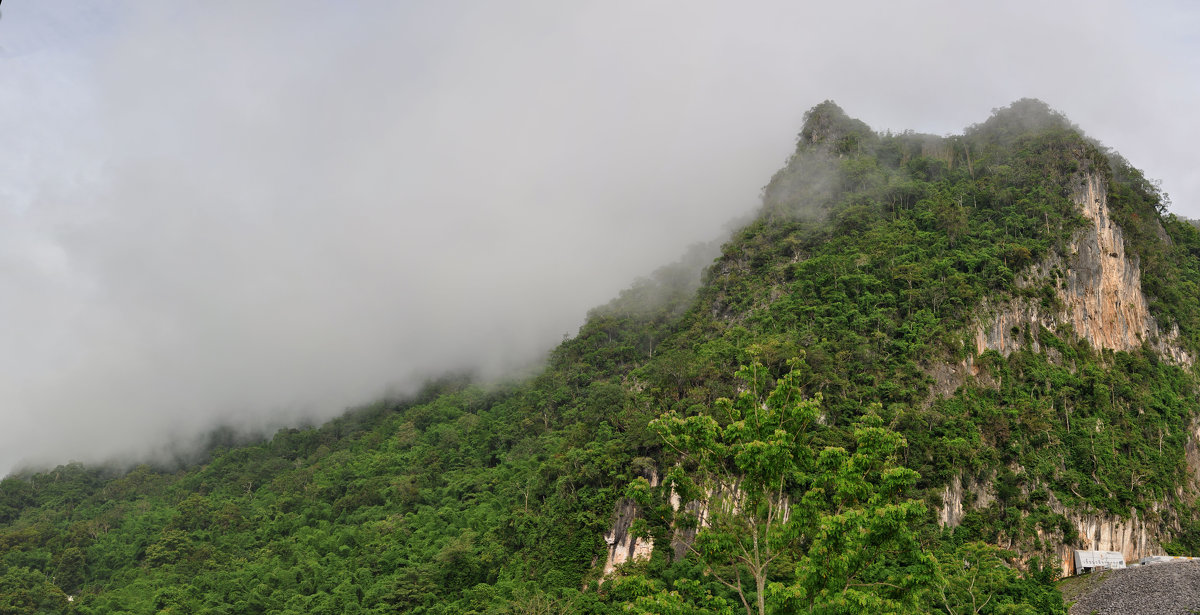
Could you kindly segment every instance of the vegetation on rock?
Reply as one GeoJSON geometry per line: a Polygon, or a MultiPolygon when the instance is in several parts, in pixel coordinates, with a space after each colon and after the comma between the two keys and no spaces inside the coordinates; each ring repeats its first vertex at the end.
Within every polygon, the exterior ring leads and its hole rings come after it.
{"type": "Polygon", "coordinates": [[[551,352],[544,371],[525,381],[487,387],[449,378],[410,400],[380,402],[318,427],[282,430],[265,442],[213,448],[204,462],[178,470],[143,466],[123,471],[72,464],[0,480],[0,611],[7,613],[571,613],[904,612],[1063,613],[1054,581],[1053,545],[1076,540],[1074,528],[1056,506],[1147,518],[1176,551],[1200,550],[1200,528],[1185,459],[1196,407],[1196,369],[1162,359],[1149,343],[1131,353],[1095,347],[1065,326],[1012,332],[1027,343],[1011,354],[977,353],[972,338],[988,306],[1018,299],[1056,308],[1055,277],[1030,283],[1021,275],[1066,250],[1084,222],[1069,189],[1083,173],[1100,173],[1155,319],[1191,357],[1200,355],[1200,230],[1165,212],[1165,197],[1141,173],[1038,101],[1022,100],[957,136],[875,133],[828,101],[808,112],[795,154],[764,189],[761,214],[729,240],[696,286],[693,266],[667,267],[592,313],[579,332],[551,352]],[[641,505],[637,531],[659,545],[650,557],[599,578],[613,505],[627,495],[641,505]],[[942,490],[956,476],[992,486],[994,502],[968,508],[954,532],[936,525],[942,490]],[[684,502],[701,502],[710,513],[694,542],[670,549],[675,533],[701,526],[695,507],[671,507],[671,491],[684,502]],[[969,361],[974,369],[943,390],[932,375],[937,367],[969,361]],[[642,478],[657,473],[669,477],[661,487],[642,478]]]}

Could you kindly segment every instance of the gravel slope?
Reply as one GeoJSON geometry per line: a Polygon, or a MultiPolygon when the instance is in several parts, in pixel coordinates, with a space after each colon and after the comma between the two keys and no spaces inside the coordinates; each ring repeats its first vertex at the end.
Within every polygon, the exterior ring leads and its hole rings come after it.
{"type": "Polygon", "coordinates": [[[1179,615],[1191,614],[1200,609],[1200,562],[1189,561],[1157,564],[1104,572],[1103,578],[1087,587],[1082,591],[1069,611],[1071,615],[1087,615],[1094,613],[1101,615],[1179,615]]]}

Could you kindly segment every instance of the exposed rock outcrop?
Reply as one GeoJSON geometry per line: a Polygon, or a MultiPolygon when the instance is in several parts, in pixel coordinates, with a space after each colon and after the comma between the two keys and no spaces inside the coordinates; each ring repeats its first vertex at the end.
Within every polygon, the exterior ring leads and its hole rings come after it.
{"type": "MultiPolygon", "coordinates": [[[[736,513],[740,509],[744,494],[739,483],[718,483],[707,488],[704,499],[683,502],[672,488],[669,495],[669,502],[673,511],[695,515],[696,525],[688,527],[675,527],[670,544],[675,560],[684,558],[699,532],[710,525],[710,516],[714,506],[723,511],[736,513]]],[[[612,574],[618,566],[633,561],[649,559],[655,547],[653,539],[634,537],[629,531],[640,511],[634,501],[623,498],[616,503],[613,526],[604,538],[608,544],[608,554],[601,577],[606,578],[612,574]]],[[[776,504],[780,519],[786,521],[790,513],[790,502],[785,498],[776,504]]],[[[651,486],[658,486],[661,482],[655,470],[649,477],[651,486]]]]}
{"type": "MultiPolygon", "coordinates": [[[[1088,223],[1073,236],[1064,254],[1053,254],[1021,273],[1016,284],[1024,289],[1053,288],[1053,299],[1016,298],[997,304],[984,301],[973,337],[975,356],[990,350],[1006,355],[1026,347],[1037,353],[1043,350],[1039,334],[1044,329],[1086,340],[1094,348],[1134,352],[1148,345],[1168,362],[1191,367],[1195,359],[1178,344],[1178,327],[1162,328],[1151,314],[1142,286],[1138,258],[1126,252],[1123,230],[1111,219],[1106,180],[1100,173],[1090,172],[1079,175],[1073,183],[1071,197],[1088,223]]],[[[1149,521],[1135,509],[1124,515],[1069,509],[1051,494],[1049,508],[1067,519],[1074,531],[1073,536],[1043,535],[1038,536],[1043,543],[1054,544],[1064,575],[1074,574],[1073,549],[1118,551],[1129,561],[1164,553],[1158,539],[1165,525],[1157,517],[1149,521]]],[[[966,482],[958,475],[944,489],[938,514],[941,524],[956,528],[970,509],[989,507],[996,499],[989,483],[966,482]]],[[[618,564],[649,556],[654,543],[630,537],[627,530],[637,512],[631,502],[619,503],[613,530],[606,538],[610,546],[604,572],[607,576],[618,564]]],[[[970,376],[983,378],[971,357],[960,363],[930,366],[933,397],[951,395],[970,376]]],[[[1191,488],[1200,495],[1200,422],[1194,426],[1187,457],[1192,478],[1191,488]]],[[[671,541],[676,557],[682,557],[698,530],[677,530],[671,541]]],[[[699,527],[706,525],[707,502],[682,503],[673,498],[673,508],[683,506],[699,518],[699,527]]],[[[808,140],[822,144],[832,139],[833,132],[814,129],[808,140]]]]}
{"type": "Polygon", "coordinates": [[[991,309],[986,304],[982,311],[989,315],[982,318],[975,335],[976,354],[992,349],[1005,355],[1027,345],[1036,352],[1040,349],[1037,334],[1040,326],[1055,332],[1068,324],[1075,335],[1088,341],[1093,347],[1130,352],[1148,344],[1169,361],[1182,365],[1191,365],[1195,359],[1175,343],[1178,338],[1177,327],[1162,331],[1151,314],[1142,287],[1138,259],[1126,253],[1122,229],[1112,221],[1107,202],[1107,183],[1098,173],[1086,173],[1073,185],[1072,198],[1089,224],[1076,234],[1069,248],[1069,256],[1054,255],[1035,266],[1018,280],[1018,285],[1029,288],[1049,282],[1053,282],[1059,305],[1052,309],[1031,300],[1016,299],[991,309]]]}
{"type": "Polygon", "coordinates": [[[1126,254],[1122,230],[1111,220],[1107,205],[1107,186],[1102,178],[1095,174],[1088,174],[1073,192],[1072,199],[1083,208],[1084,215],[1089,221],[1089,226],[1076,237],[1071,247],[1073,253],[1062,293],[1066,308],[1065,321],[1072,324],[1076,332],[1097,347],[1118,350],[1135,350],[1157,332],[1157,326],[1150,314],[1142,289],[1138,263],[1126,254]]]}
{"type": "Polygon", "coordinates": [[[972,506],[976,508],[987,508],[994,500],[994,496],[986,486],[972,481],[965,486],[961,475],[956,475],[946,487],[942,495],[942,505],[938,512],[939,520],[942,525],[952,528],[958,526],[962,521],[966,508],[966,501],[965,497],[969,492],[973,497],[972,506]]]}
{"type": "Polygon", "coordinates": [[[607,577],[619,566],[630,562],[649,558],[654,548],[654,544],[651,538],[640,538],[630,533],[630,529],[639,512],[637,505],[631,500],[622,498],[617,504],[614,513],[614,523],[612,528],[604,537],[608,545],[608,553],[603,569],[603,576],[607,577]]]}
{"type": "Polygon", "coordinates": [[[1192,497],[1200,497],[1200,418],[1195,418],[1189,426],[1189,434],[1185,444],[1185,460],[1187,468],[1187,483],[1179,488],[1179,496],[1183,496],[1186,489],[1192,497]]]}
{"type": "MultiPolygon", "coordinates": [[[[1019,299],[1005,304],[996,311],[989,322],[981,324],[975,331],[975,350],[977,355],[987,350],[994,350],[1006,356],[1020,348],[1028,346],[1034,352],[1040,352],[1039,327],[1054,330],[1058,321],[1055,314],[1034,302],[1019,299]]],[[[985,301],[985,314],[988,311],[985,301]]]]}
{"type": "MultiPolygon", "coordinates": [[[[1047,504],[1052,511],[1065,517],[1073,528],[1073,536],[1063,536],[1038,530],[1037,538],[1044,543],[1056,543],[1055,554],[1059,560],[1061,573],[1066,577],[1074,574],[1074,549],[1120,552],[1127,562],[1133,562],[1150,555],[1164,555],[1165,552],[1157,540],[1158,530],[1157,524],[1148,523],[1136,510],[1131,510],[1128,517],[1099,512],[1080,512],[1068,508],[1051,493],[1047,504]]],[[[939,522],[944,526],[952,528],[961,524],[965,513],[971,509],[985,509],[996,501],[988,483],[980,483],[963,479],[961,475],[953,478],[942,493],[942,505],[938,511],[939,522]]]]}
{"type": "MultiPolygon", "coordinates": [[[[714,505],[721,511],[735,513],[741,509],[744,494],[739,483],[718,483],[706,489],[706,497],[702,500],[695,500],[685,503],[681,502],[677,494],[672,490],[670,497],[671,508],[678,513],[681,509],[684,513],[695,516],[697,522],[695,527],[676,527],[673,533],[671,544],[675,559],[683,558],[701,530],[710,525],[710,515],[714,505]]],[[[789,502],[786,498],[777,504],[780,518],[786,521],[790,512],[789,502]]]]}
{"type": "Polygon", "coordinates": [[[1132,510],[1128,518],[1098,512],[1082,513],[1068,509],[1051,494],[1049,503],[1051,510],[1066,517],[1076,529],[1077,534],[1074,538],[1074,544],[1058,544],[1056,550],[1063,576],[1074,575],[1074,549],[1108,551],[1115,551],[1121,553],[1126,562],[1135,562],[1146,556],[1167,554],[1156,539],[1157,532],[1136,510],[1132,510]]]}
{"type": "MultiPolygon", "coordinates": [[[[1051,283],[1057,300],[1054,304],[1020,297],[995,306],[984,303],[974,337],[975,355],[991,350],[1006,355],[1023,348],[1041,352],[1040,329],[1060,332],[1067,330],[1097,348],[1131,352],[1148,345],[1167,361],[1190,367],[1195,359],[1178,345],[1178,328],[1162,330],[1150,312],[1142,287],[1138,259],[1126,253],[1122,229],[1112,221],[1108,205],[1108,186],[1100,173],[1085,173],[1074,182],[1071,196],[1088,224],[1075,234],[1066,255],[1054,254],[1024,272],[1017,280],[1018,287],[1035,288],[1051,283]]],[[[1073,549],[1118,551],[1129,561],[1165,553],[1157,540],[1158,524],[1149,525],[1135,509],[1127,516],[1070,510],[1051,495],[1050,508],[1068,520],[1076,532],[1055,547],[1065,575],[1074,574],[1073,549]]],[[[938,518],[944,526],[956,527],[963,519],[966,493],[975,493],[973,507],[984,508],[991,502],[988,485],[971,484],[964,486],[962,478],[957,476],[945,489],[938,518]]],[[[934,395],[950,396],[968,374],[980,375],[970,358],[962,363],[932,370],[934,395]]],[[[1200,494],[1200,426],[1196,425],[1189,443],[1188,459],[1195,491],[1200,494]]],[[[1055,541],[1057,537],[1038,534],[1043,541],[1055,541]]]]}
{"type": "MultiPolygon", "coordinates": [[[[653,552],[654,544],[652,538],[635,536],[630,531],[633,523],[640,513],[638,506],[632,499],[622,498],[616,503],[613,515],[613,524],[609,532],[605,534],[604,538],[608,546],[607,554],[602,573],[603,578],[611,575],[618,566],[634,561],[648,559],[653,552]]],[[[649,480],[652,487],[658,486],[660,481],[657,471],[651,470],[649,480]]]]}

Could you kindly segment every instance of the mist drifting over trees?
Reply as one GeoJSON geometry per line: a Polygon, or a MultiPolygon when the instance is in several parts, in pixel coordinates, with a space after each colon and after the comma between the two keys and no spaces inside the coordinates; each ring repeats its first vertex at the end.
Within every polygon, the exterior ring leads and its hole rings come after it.
{"type": "Polygon", "coordinates": [[[1200,181],[1183,154],[1196,127],[1197,92],[1186,45],[1196,13],[1181,8],[1128,16],[1120,3],[976,9],[929,2],[911,8],[871,3],[814,8],[772,2],[749,7],[706,6],[625,8],[592,3],[421,7],[274,2],[224,7],[44,2],[5,3],[0,30],[0,127],[7,141],[0,158],[0,287],[7,297],[0,320],[6,344],[0,359],[0,473],[23,461],[43,464],[141,455],[225,423],[251,430],[334,416],[350,405],[405,392],[449,369],[493,375],[536,361],[565,333],[574,334],[587,312],[696,243],[722,239],[726,221],[754,210],[763,181],[790,154],[805,108],[831,97],[877,129],[897,127],[944,135],[1023,95],[1040,97],[1163,178],[1180,212],[1195,217],[1200,181]],[[992,41],[963,25],[987,22],[1009,33],[992,41]]]}

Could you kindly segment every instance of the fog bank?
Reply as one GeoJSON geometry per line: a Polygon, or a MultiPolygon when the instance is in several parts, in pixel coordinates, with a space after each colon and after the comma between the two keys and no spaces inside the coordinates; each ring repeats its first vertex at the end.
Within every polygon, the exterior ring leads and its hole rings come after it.
{"type": "Polygon", "coordinates": [[[1200,127],[1193,9],[1169,4],[1142,10],[1119,2],[1007,5],[979,11],[948,2],[854,3],[811,10],[788,3],[462,3],[320,2],[190,3],[40,0],[5,3],[0,29],[0,281],[0,331],[0,475],[21,462],[48,464],[142,454],[223,423],[258,429],[336,415],[349,405],[408,390],[446,370],[475,369],[492,376],[536,360],[602,302],[697,242],[721,237],[723,223],[756,208],[759,190],[791,152],[804,110],[829,97],[877,129],[954,133],[1021,96],[1040,97],[1163,183],[1181,213],[1200,218],[1200,185],[1190,141],[1200,127]]]}

